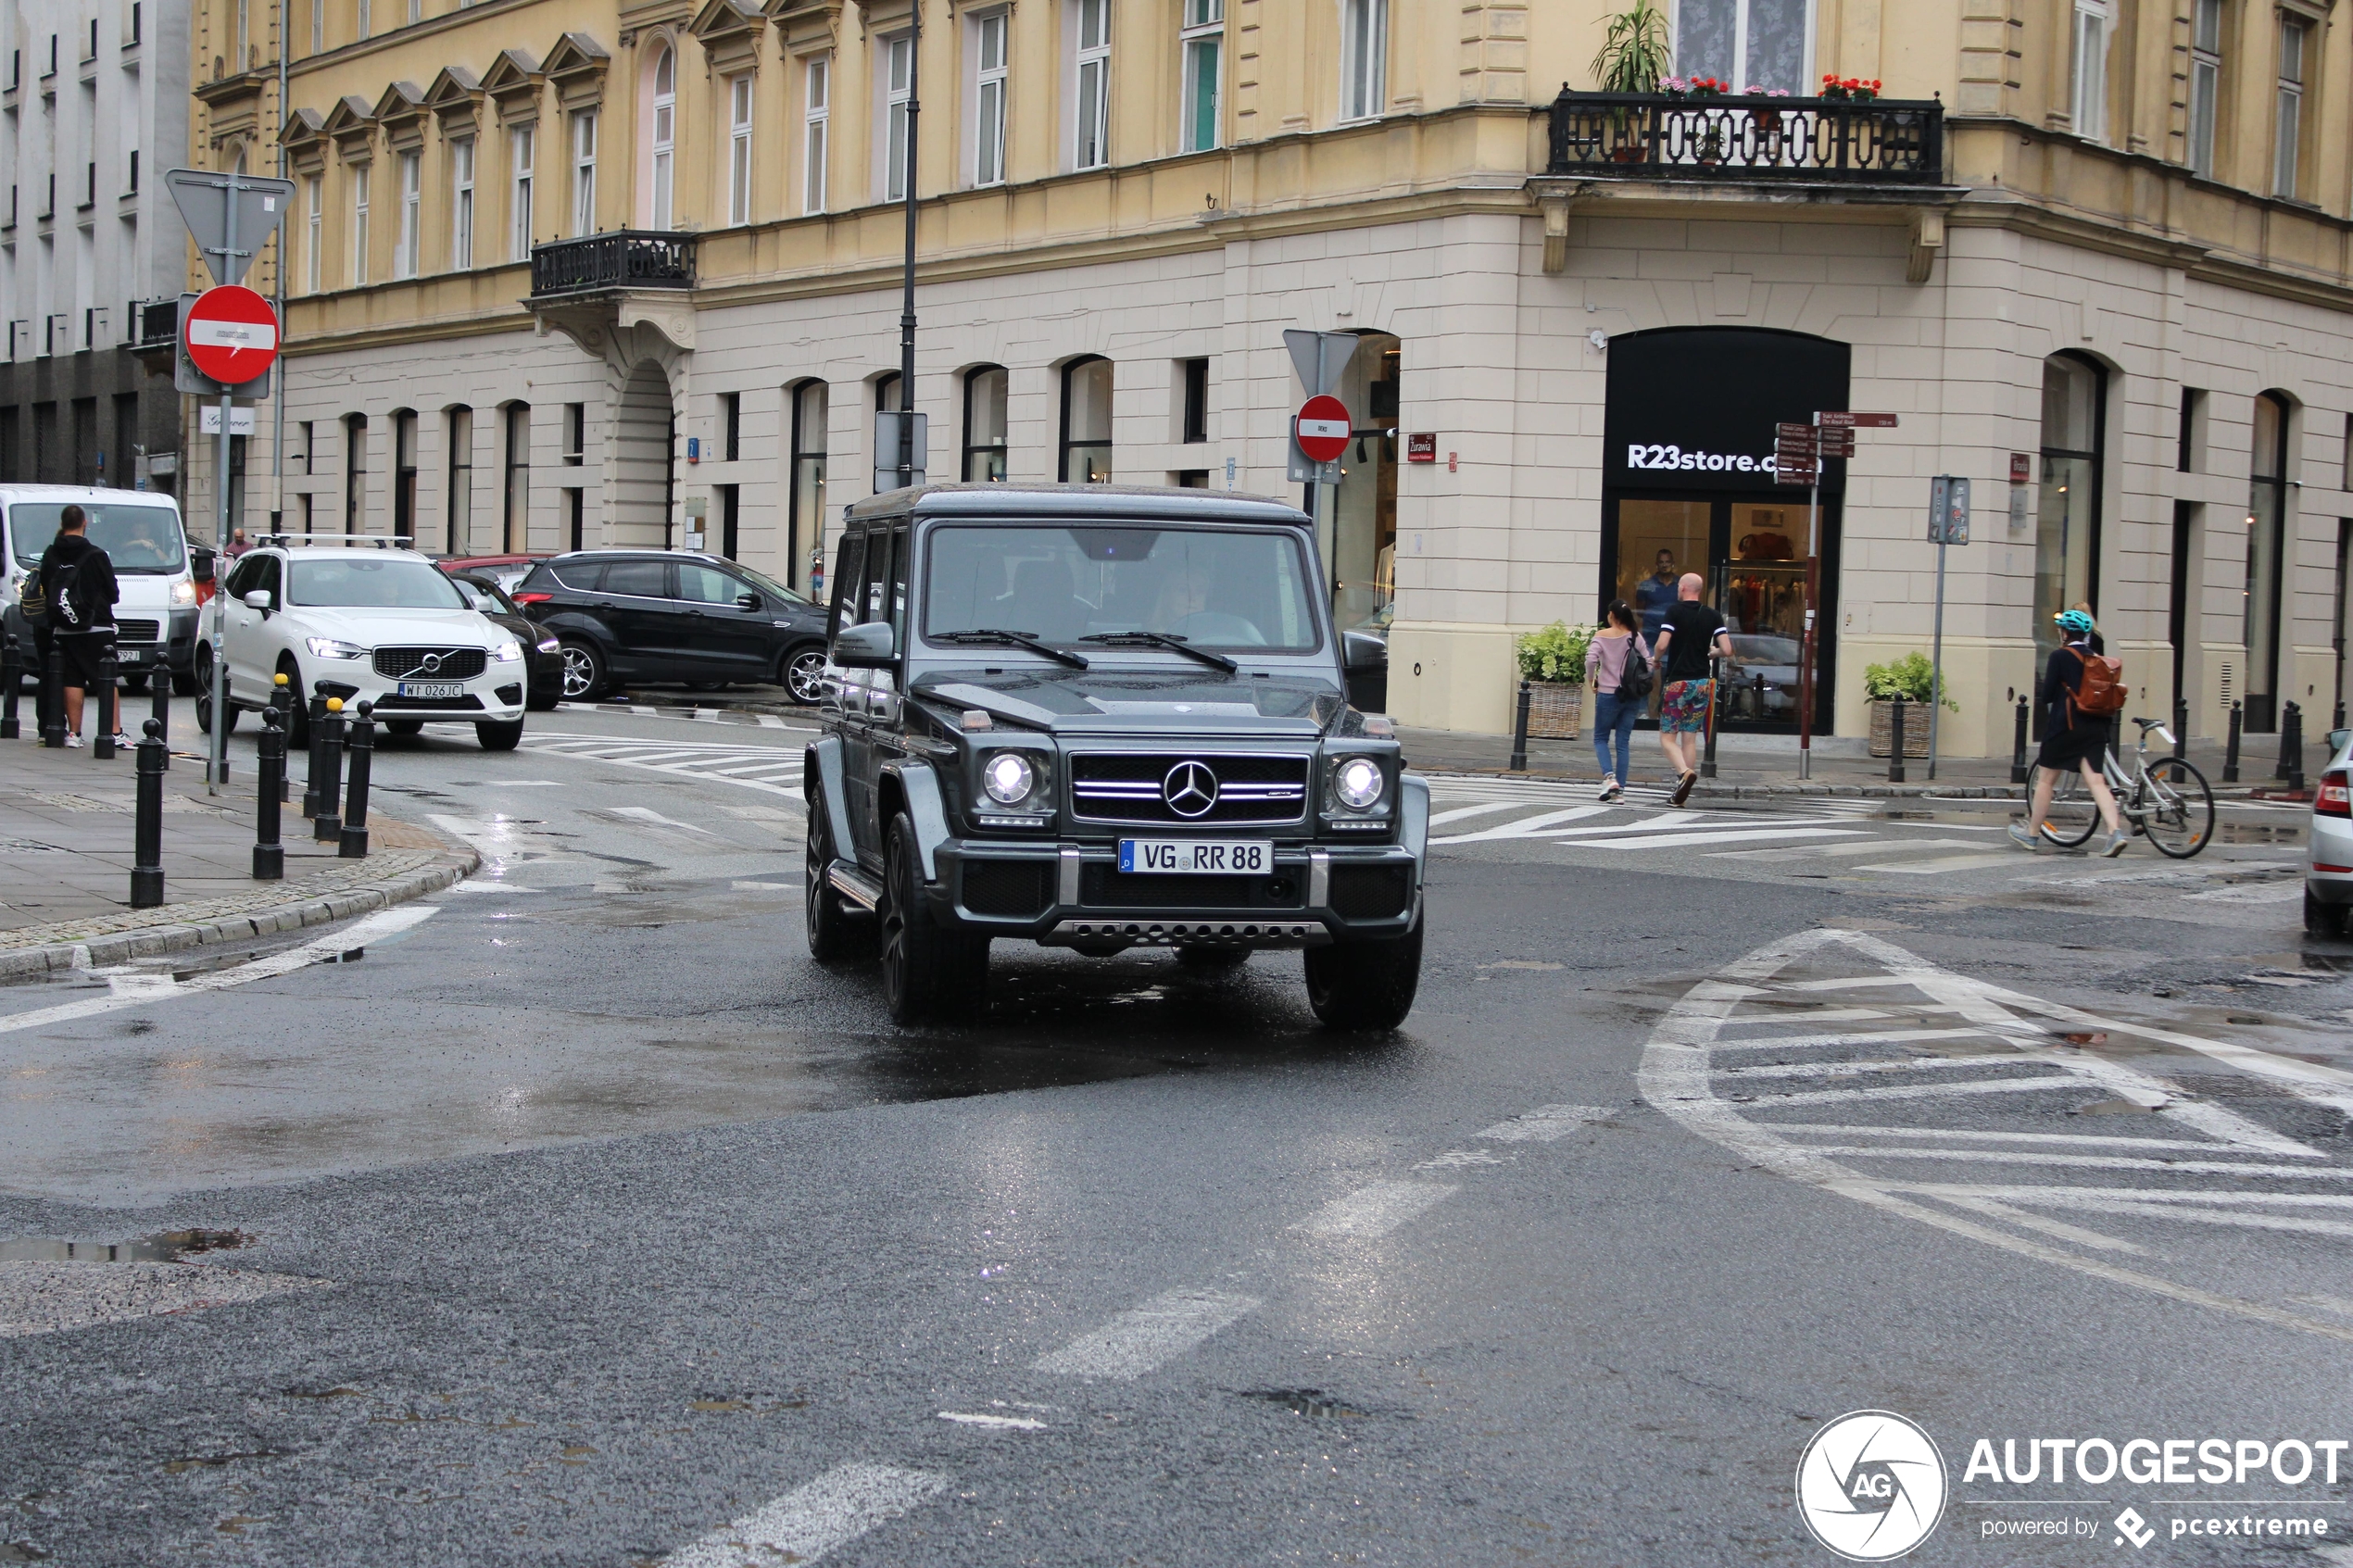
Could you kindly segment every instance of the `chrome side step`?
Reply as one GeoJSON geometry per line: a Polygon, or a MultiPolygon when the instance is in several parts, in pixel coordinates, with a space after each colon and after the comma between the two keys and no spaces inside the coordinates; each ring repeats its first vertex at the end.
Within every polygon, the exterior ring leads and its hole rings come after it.
{"type": "Polygon", "coordinates": [[[870,914],[875,910],[883,895],[882,885],[871,878],[863,870],[845,861],[837,859],[827,869],[827,881],[832,887],[870,914]]]}

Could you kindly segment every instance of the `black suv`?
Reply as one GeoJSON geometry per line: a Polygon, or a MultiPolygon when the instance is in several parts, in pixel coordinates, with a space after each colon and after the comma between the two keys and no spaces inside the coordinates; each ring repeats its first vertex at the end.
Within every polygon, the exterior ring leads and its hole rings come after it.
{"type": "Polygon", "coordinates": [[[517,606],[561,640],[563,697],[590,701],[607,689],[631,680],[782,684],[803,705],[817,701],[825,660],[826,624],[822,608],[756,571],[724,558],[686,551],[598,550],[561,555],[537,564],[512,592],[517,606]]]}
{"type": "Polygon", "coordinates": [[[1328,1025],[1393,1028],[1412,1008],[1420,966],[1428,789],[1408,773],[1389,720],[1354,711],[1344,696],[1347,665],[1381,656],[1332,628],[1310,518],[1277,502],[1196,490],[991,484],[894,491],[849,508],[832,582],[834,628],[822,702],[826,734],[807,750],[807,940],[819,960],[849,958],[879,939],[884,989],[894,1020],[970,1016],[984,1003],[990,939],[1014,936],[1103,956],[1140,944],[1172,947],[1193,968],[1225,970],[1264,947],[1303,947],[1310,1005],[1328,1025]]]}

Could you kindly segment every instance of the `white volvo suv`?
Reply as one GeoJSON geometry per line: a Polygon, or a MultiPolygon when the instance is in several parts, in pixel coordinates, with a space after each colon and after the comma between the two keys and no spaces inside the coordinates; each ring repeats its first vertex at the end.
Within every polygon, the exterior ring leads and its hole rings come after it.
{"type": "Polygon", "coordinates": [[[284,672],[297,695],[290,744],[308,745],[308,704],[312,696],[341,696],[347,710],[365,700],[391,734],[414,735],[429,721],[472,722],[484,750],[511,750],[522,737],[528,684],[527,652],[512,633],[471,608],[449,578],[423,555],[365,535],[330,544],[298,543],[302,535],[271,536],[235,562],[205,620],[195,669],[208,687],[213,666],[210,639],[219,636],[227,667],[230,725],[241,710],[258,710],[268,704],[276,673],[284,672]]]}

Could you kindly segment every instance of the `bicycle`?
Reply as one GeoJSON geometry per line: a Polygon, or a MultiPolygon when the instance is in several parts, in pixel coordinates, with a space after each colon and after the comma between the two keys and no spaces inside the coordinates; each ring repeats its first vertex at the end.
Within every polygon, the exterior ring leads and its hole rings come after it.
{"type": "MultiPolygon", "coordinates": [[[[2103,773],[2117,801],[2120,818],[2167,857],[2186,859],[2198,854],[2212,838],[2215,816],[2213,794],[2203,773],[2184,759],[2165,755],[2152,763],[2146,756],[2152,730],[2169,746],[2174,738],[2161,720],[2133,719],[2140,731],[2133,772],[2126,774],[2112,746],[2103,749],[2103,773]]],[[[2075,847],[2088,841],[2101,826],[2101,815],[2080,770],[2062,776],[2055,789],[2050,807],[2037,831],[2045,839],[2060,847],[2075,847]]]]}

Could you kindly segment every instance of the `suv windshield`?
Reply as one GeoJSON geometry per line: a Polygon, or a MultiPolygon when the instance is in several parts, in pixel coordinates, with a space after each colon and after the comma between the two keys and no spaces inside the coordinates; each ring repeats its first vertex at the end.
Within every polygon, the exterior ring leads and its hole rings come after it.
{"type": "Polygon", "coordinates": [[[438,568],[422,559],[364,556],[354,552],[352,558],[300,558],[290,561],[289,604],[304,606],[434,609],[463,609],[468,608],[455,584],[438,568]]]}
{"type": "Polygon", "coordinates": [[[1305,653],[1321,646],[1300,536],[1291,532],[1106,524],[1069,526],[943,526],[931,533],[923,633],[934,640],[975,630],[1018,630],[1061,646],[1092,636],[1145,631],[1203,646],[1305,653]]]}
{"type": "MultiPolygon", "coordinates": [[[[182,532],[177,516],[170,508],[158,506],[82,504],[89,518],[87,536],[108,555],[119,575],[176,575],[187,567],[182,532]]],[[[26,503],[9,508],[10,531],[18,561],[28,569],[36,564],[57,534],[58,520],[66,503],[26,503]]]]}

